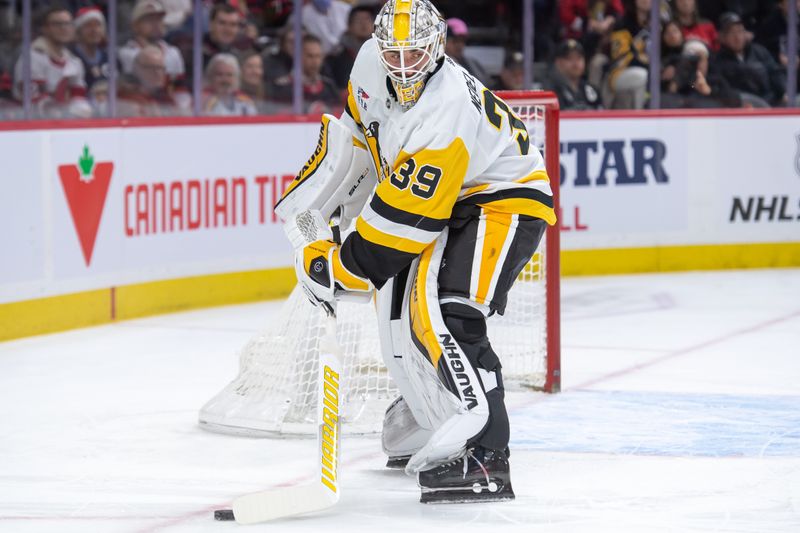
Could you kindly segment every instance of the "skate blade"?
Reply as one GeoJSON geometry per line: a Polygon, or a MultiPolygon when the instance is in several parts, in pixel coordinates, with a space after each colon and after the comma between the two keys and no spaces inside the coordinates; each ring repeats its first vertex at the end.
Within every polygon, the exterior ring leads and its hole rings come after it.
{"type": "Polygon", "coordinates": [[[404,456],[402,457],[389,457],[386,464],[386,468],[393,469],[405,469],[405,468],[409,461],[411,456],[404,456]]]}
{"type": "Polygon", "coordinates": [[[515,499],[515,495],[510,484],[495,492],[491,492],[484,487],[480,493],[477,493],[472,490],[463,488],[431,490],[422,489],[420,503],[429,504],[451,504],[485,502],[487,503],[496,502],[511,501],[515,499]]]}

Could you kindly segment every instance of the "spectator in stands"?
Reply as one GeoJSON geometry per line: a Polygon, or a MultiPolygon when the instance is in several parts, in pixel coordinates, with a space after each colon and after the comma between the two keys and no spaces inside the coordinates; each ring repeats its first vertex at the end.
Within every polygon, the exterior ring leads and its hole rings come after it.
{"type": "Polygon", "coordinates": [[[247,53],[242,61],[241,74],[241,85],[240,90],[252,99],[259,114],[268,114],[273,111],[273,107],[267,100],[267,93],[263,70],[263,59],[258,53],[254,52],[247,53]]]}
{"type": "Polygon", "coordinates": [[[661,50],[662,64],[666,60],[674,56],[680,56],[683,51],[683,47],[685,39],[680,26],[678,22],[673,20],[664,24],[661,36],[661,50]]]}
{"type": "MultiPolygon", "coordinates": [[[[30,63],[33,91],[32,100],[36,107],[38,116],[52,118],[81,117],[91,117],[92,110],[88,102],[83,64],[67,47],[73,42],[75,34],[72,15],[66,8],[60,5],[52,4],[41,13],[38,26],[41,36],[32,41],[30,55],[30,63]]],[[[14,97],[21,102],[23,95],[22,62],[21,56],[15,67],[14,76],[14,97]]]]}
{"type": "Polygon", "coordinates": [[[0,120],[12,120],[24,118],[21,105],[12,98],[12,81],[11,76],[4,68],[0,67],[0,120]]]}
{"type": "MultiPolygon", "coordinates": [[[[788,42],[788,16],[789,0],[781,0],[763,21],[759,27],[756,37],[756,41],[767,49],[775,60],[784,68],[787,68],[789,63],[788,42]]],[[[795,55],[800,55],[800,37],[798,39],[798,49],[794,51],[795,55]]],[[[798,26],[797,31],[799,36],[800,34],[800,16],[798,16],[798,26]]],[[[800,0],[796,0],[797,4],[798,13],[800,13],[800,0]]],[[[800,82],[800,69],[796,74],[800,82]]],[[[797,64],[800,65],[800,57],[797,64]]]]}
{"type": "Polygon", "coordinates": [[[180,113],[172,94],[166,64],[166,57],[163,48],[154,44],[145,44],[134,57],[130,74],[125,74],[120,78],[117,103],[119,115],[131,117],[149,117],[172,116],[180,113]]]}
{"type": "Polygon", "coordinates": [[[138,0],[133,9],[131,17],[132,21],[133,38],[119,49],[119,62],[123,74],[133,74],[134,61],[141,49],[146,46],[154,46],[161,49],[169,85],[178,107],[187,111],[191,108],[191,97],[188,91],[184,61],[178,49],[164,41],[165,28],[164,19],[166,12],[161,0],[138,0]]]}
{"type": "Polygon", "coordinates": [[[322,47],[323,56],[328,54],[335,49],[348,26],[348,16],[352,6],[343,0],[305,0],[305,4],[302,9],[302,18],[304,30],[320,39],[322,47]]]}
{"type": "MultiPolygon", "coordinates": [[[[534,62],[547,63],[553,59],[555,45],[562,39],[561,33],[562,27],[559,21],[558,3],[562,0],[533,0],[534,22],[534,62]]],[[[519,29],[523,18],[523,2],[518,0],[506,1],[509,8],[508,12],[510,16],[507,20],[505,31],[511,30],[512,34],[519,29]]],[[[482,2],[458,0],[452,0],[456,3],[463,5],[465,10],[472,12],[476,4],[496,4],[492,2],[482,2]]],[[[481,21],[481,25],[487,25],[485,17],[477,19],[471,19],[475,22],[481,21]]],[[[449,16],[459,16],[457,13],[449,16]]]]}
{"type": "Polygon", "coordinates": [[[568,39],[574,39],[582,44],[589,62],[588,78],[591,84],[598,86],[602,83],[603,73],[608,63],[608,48],[611,31],[623,12],[622,0],[565,0],[559,3],[559,11],[561,22],[564,26],[564,37],[568,39]]]}
{"type": "Polygon", "coordinates": [[[717,73],[709,71],[709,63],[710,51],[704,42],[694,39],[685,41],[682,54],[670,72],[662,77],[662,93],[661,108],[706,108],[741,107],[741,99],[737,91],[733,90],[717,73]]]}
{"type": "Polygon", "coordinates": [[[719,21],[723,13],[730,12],[734,12],[740,16],[745,27],[747,36],[751,41],[753,34],[758,25],[758,21],[762,20],[770,10],[775,0],[697,0],[698,10],[701,16],[708,20],[715,21],[719,21]]]}
{"type": "Polygon", "coordinates": [[[591,83],[597,86],[601,84],[604,69],[608,63],[608,45],[611,32],[618,18],[622,16],[623,8],[621,0],[561,0],[559,4],[560,19],[564,28],[563,37],[569,39],[575,39],[583,45],[586,56],[589,60],[588,76],[591,83]]]}
{"type": "Polygon", "coordinates": [[[285,26],[293,10],[293,0],[271,0],[268,2],[259,3],[260,12],[255,14],[255,6],[253,6],[254,13],[261,22],[262,27],[266,29],[281,28],[285,26]]]}
{"type": "Polygon", "coordinates": [[[597,42],[601,37],[610,33],[618,17],[622,15],[623,9],[621,0],[561,0],[559,4],[559,15],[564,28],[564,36],[568,39],[574,39],[583,42],[584,49],[588,51],[587,44],[592,41],[597,42]]]}
{"type": "Polygon", "coordinates": [[[375,11],[371,8],[366,6],[356,6],[349,13],[347,31],[343,34],[337,47],[326,59],[324,66],[324,71],[334,82],[337,88],[342,91],[347,89],[350,73],[357,54],[361,47],[371,36],[374,30],[375,11]]]}
{"type": "MultiPolygon", "coordinates": [[[[301,63],[303,78],[303,84],[304,113],[311,113],[332,112],[341,107],[343,103],[339,93],[331,79],[323,75],[321,71],[323,63],[322,43],[315,35],[305,35],[303,41],[301,63]]],[[[293,92],[293,72],[276,80],[273,88],[270,93],[275,101],[285,106],[287,112],[291,107],[293,92]]]]}
{"type": "Polygon", "coordinates": [[[105,78],[108,73],[108,61],[107,50],[105,46],[106,36],[106,22],[103,13],[96,6],[91,6],[80,9],[75,16],[76,41],[71,49],[83,63],[86,86],[91,89],[96,80],[105,78]]]}
{"type": "Polygon", "coordinates": [[[597,89],[589,84],[584,78],[586,66],[584,49],[580,43],[573,39],[566,39],[556,47],[554,63],[550,78],[550,88],[558,97],[561,109],[585,110],[590,109],[594,110],[602,108],[600,95],[597,89]]]}
{"type": "Polygon", "coordinates": [[[485,85],[491,85],[491,80],[488,74],[479,62],[466,56],[465,50],[469,35],[468,27],[463,20],[456,18],[451,18],[447,20],[447,35],[445,49],[445,53],[464,68],[471,74],[485,85]]]}
{"type": "Polygon", "coordinates": [[[164,22],[168,33],[183,28],[187,22],[193,9],[192,0],[161,0],[164,6],[166,11],[164,22]]]}
{"type": "Polygon", "coordinates": [[[257,109],[252,99],[240,91],[240,68],[236,56],[228,53],[220,53],[211,58],[205,72],[205,96],[202,108],[204,115],[231,116],[249,116],[257,114],[257,109]]]}
{"type": "Polygon", "coordinates": [[[0,72],[11,73],[13,69],[19,50],[22,39],[22,17],[16,15],[16,8],[13,3],[7,7],[5,13],[0,8],[0,72]]]}
{"type": "Polygon", "coordinates": [[[294,47],[294,39],[295,34],[290,25],[285,26],[279,35],[279,44],[278,49],[270,53],[266,53],[262,56],[264,65],[264,78],[267,85],[268,94],[276,81],[285,77],[291,73],[293,67],[294,47]]]}
{"type": "Polygon", "coordinates": [[[719,45],[717,31],[713,23],[700,18],[697,8],[696,0],[672,0],[673,12],[676,21],[679,25],[686,40],[693,39],[703,42],[710,50],[714,51],[718,50],[719,45]]]}
{"type": "Polygon", "coordinates": [[[756,43],[748,43],[744,22],[738,14],[730,12],[723,15],[720,20],[720,50],[715,60],[716,66],[725,80],[741,93],[742,100],[745,106],[764,107],[785,103],[786,78],[785,72],[764,47],[756,43]]]}
{"type": "Polygon", "coordinates": [[[683,53],[684,39],[680,26],[676,21],[672,20],[664,24],[661,34],[661,82],[662,92],[666,92],[669,88],[670,82],[674,79],[676,66],[680,61],[683,53]]]}
{"type": "Polygon", "coordinates": [[[618,109],[625,108],[642,109],[645,104],[648,78],[649,58],[647,54],[650,39],[649,26],[651,0],[624,0],[625,9],[623,18],[617,23],[611,35],[611,63],[606,85],[605,100],[608,107],[618,109]]]}
{"type": "Polygon", "coordinates": [[[498,90],[522,90],[524,87],[524,57],[522,53],[518,51],[507,51],[504,60],[504,64],[499,76],[499,83],[496,88],[498,90]]]}
{"type": "Polygon", "coordinates": [[[242,27],[243,20],[238,10],[234,7],[226,3],[217,3],[212,7],[209,22],[209,32],[204,36],[203,45],[203,64],[205,68],[209,64],[210,59],[220,53],[239,55],[245,51],[234,47],[242,27]]]}
{"type": "Polygon", "coordinates": [[[94,82],[88,93],[88,98],[93,111],[93,117],[109,117],[108,101],[109,85],[106,78],[97,78],[94,82]]]}

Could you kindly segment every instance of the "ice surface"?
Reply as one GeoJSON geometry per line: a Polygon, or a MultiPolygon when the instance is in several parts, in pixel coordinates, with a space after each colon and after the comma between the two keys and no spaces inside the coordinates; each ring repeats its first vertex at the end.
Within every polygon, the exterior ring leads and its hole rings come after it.
{"type": "MultiPolygon", "coordinates": [[[[511,503],[423,507],[413,479],[386,469],[377,438],[351,438],[343,440],[342,500],[332,511],[251,528],[264,531],[377,531],[686,532],[800,532],[800,269],[565,279],[563,283],[563,394],[514,394],[508,399],[512,423],[512,477],[518,500],[511,503]]],[[[0,344],[0,532],[207,532],[232,531],[242,526],[212,521],[212,513],[243,493],[310,480],[312,441],[246,439],[207,433],[196,427],[197,408],[237,373],[236,351],[281,308],[273,302],[162,316],[0,344]]]]}

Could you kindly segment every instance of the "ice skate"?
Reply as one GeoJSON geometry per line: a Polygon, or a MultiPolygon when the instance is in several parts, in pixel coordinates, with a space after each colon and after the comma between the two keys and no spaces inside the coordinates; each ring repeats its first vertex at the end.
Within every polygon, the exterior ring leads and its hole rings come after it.
{"type": "Polygon", "coordinates": [[[513,500],[515,497],[510,480],[510,467],[507,454],[502,451],[477,448],[470,450],[461,458],[418,474],[418,483],[421,489],[420,503],[457,503],[502,501],[513,500]]]}

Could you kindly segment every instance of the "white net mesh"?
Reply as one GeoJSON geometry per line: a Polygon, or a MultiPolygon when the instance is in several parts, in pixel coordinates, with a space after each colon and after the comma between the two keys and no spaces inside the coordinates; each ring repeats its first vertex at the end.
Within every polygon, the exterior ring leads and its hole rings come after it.
{"type": "MultiPolygon", "coordinates": [[[[202,426],[215,431],[254,436],[285,435],[312,435],[316,430],[316,391],[318,344],[324,332],[324,313],[310,304],[300,287],[296,287],[273,322],[246,345],[240,355],[240,375],[201,408],[199,419],[202,426]]],[[[546,245],[544,238],[538,251],[523,271],[509,294],[505,316],[494,315],[488,319],[489,337],[495,351],[501,358],[506,388],[543,388],[547,367],[546,278],[544,252],[546,245]]],[[[337,335],[344,354],[343,368],[341,413],[345,434],[380,432],[385,408],[398,394],[381,360],[376,316],[372,305],[340,301],[337,314],[337,335]]],[[[545,125],[544,106],[511,99],[507,99],[528,128],[532,143],[544,153],[545,125]]]]}

